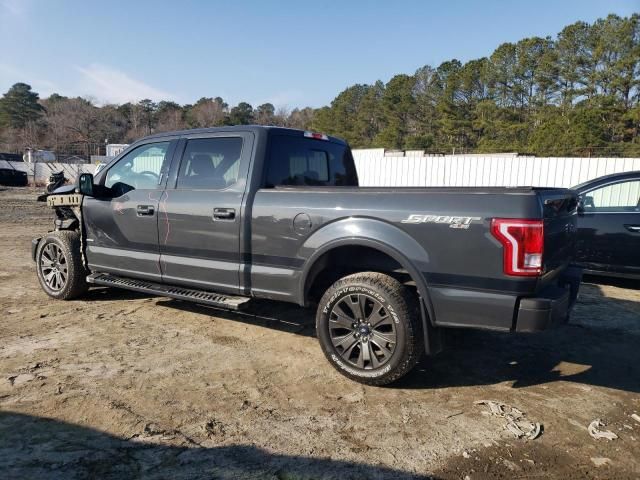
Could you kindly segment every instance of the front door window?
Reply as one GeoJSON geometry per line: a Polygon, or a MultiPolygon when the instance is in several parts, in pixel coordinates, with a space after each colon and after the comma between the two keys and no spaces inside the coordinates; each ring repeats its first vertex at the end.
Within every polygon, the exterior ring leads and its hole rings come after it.
{"type": "Polygon", "coordinates": [[[105,186],[111,188],[114,197],[118,197],[134,189],[154,189],[158,187],[169,147],[170,142],[160,142],[151,144],[143,145],[131,151],[117,162],[107,173],[105,181],[105,186]]]}
{"type": "Polygon", "coordinates": [[[607,185],[596,189],[586,193],[583,200],[584,204],[585,212],[604,212],[608,213],[619,212],[630,212],[637,211],[640,206],[640,180],[631,180],[607,185]]]}

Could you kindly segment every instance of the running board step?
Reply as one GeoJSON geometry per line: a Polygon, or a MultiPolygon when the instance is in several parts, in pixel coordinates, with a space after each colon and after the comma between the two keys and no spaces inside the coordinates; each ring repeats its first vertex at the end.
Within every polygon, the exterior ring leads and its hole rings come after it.
{"type": "Polygon", "coordinates": [[[240,310],[246,306],[250,299],[249,297],[236,296],[232,296],[200,290],[162,284],[143,280],[127,278],[108,274],[99,273],[95,273],[87,276],[87,282],[91,284],[121,288],[140,292],[213,306],[236,310],[240,310]]]}

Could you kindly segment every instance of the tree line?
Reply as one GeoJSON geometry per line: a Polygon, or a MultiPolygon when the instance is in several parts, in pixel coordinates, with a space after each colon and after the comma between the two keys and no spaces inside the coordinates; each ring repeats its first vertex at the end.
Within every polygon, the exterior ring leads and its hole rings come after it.
{"type": "Polygon", "coordinates": [[[314,111],[310,108],[288,110],[275,108],[270,102],[254,108],[244,101],[231,108],[221,97],[204,97],[191,105],[180,105],[172,101],[153,102],[147,98],[136,103],[98,106],[89,99],[79,97],[71,98],[55,94],[43,99],[26,84],[17,82],[0,100],[0,151],[20,152],[27,148],[41,148],[63,153],[70,153],[88,156],[103,153],[105,143],[130,143],[139,138],[153,133],[191,128],[249,124],[280,125],[296,128],[308,128],[314,111]]]}
{"type": "Polygon", "coordinates": [[[128,143],[149,133],[188,128],[249,124],[275,125],[316,130],[345,138],[355,148],[419,149],[435,153],[468,152],[515,152],[545,156],[640,156],[640,14],[627,17],[610,15],[593,23],[577,22],[566,27],[554,38],[531,37],[498,46],[490,56],[463,63],[455,59],[443,62],[437,67],[426,65],[411,75],[399,73],[386,83],[359,84],[348,87],[327,106],[320,108],[278,109],[268,102],[255,108],[244,101],[232,107],[219,97],[204,97],[189,106],[169,101],[153,102],[147,99],[134,104],[97,106],[88,99],[65,97],[55,94],[43,100],[24,83],[15,84],[0,100],[0,149],[12,151],[33,147],[88,154],[107,139],[112,143],[128,143]]]}

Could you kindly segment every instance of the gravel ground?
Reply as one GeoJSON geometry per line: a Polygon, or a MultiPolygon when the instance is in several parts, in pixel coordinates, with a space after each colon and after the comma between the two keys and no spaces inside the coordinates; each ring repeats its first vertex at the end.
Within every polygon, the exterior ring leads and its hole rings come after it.
{"type": "Polygon", "coordinates": [[[458,330],[448,337],[448,350],[425,361],[399,384],[384,388],[365,387],[342,377],[327,364],[314,336],[312,311],[273,302],[255,302],[248,312],[240,314],[116,290],[93,288],[85,299],[69,302],[53,301],[39,289],[30,256],[30,239],[50,229],[53,212],[34,201],[35,192],[29,189],[0,190],[0,470],[9,478],[254,478],[258,479],[359,478],[640,478],[640,425],[630,414],[640,414],[640,284],[634,283],[597,284],[594,278],[583,285],[571,326],[535,335],[512,335],[458,330]],[[479,400],[496,400],[515,406],[545,429],[536,440],[517,440],[505,429],[504,419],[484,414],[486,407],[473,404],[479,400]],[[589,437],[587,426],[598,417],[619,437],[613,441],[589,437]]]}

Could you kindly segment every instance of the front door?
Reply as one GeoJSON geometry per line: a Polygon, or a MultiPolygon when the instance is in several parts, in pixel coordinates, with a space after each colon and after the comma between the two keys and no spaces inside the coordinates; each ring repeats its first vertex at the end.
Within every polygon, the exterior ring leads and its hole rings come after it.
{"type": "Polygon", "coordinates": [[[178,150],[182,152],[179,165],[173,166],[167,189],[159,202],[159,226],[160,260],[164,283],[183,285],[229,293],[239,293],[240,248],[242,221],[242,206],[248,169],[253,145],[253,134],[239,133],[192,135],[182,140],[178,150]]]}
{"type": "Polygon", "coordinates": [[[126,276],[156,280],[161,280],[158,245],[158,213],[159,201],[164,189],[167,167],[177,141],[158,141],[140,145],[107,167],[106,171],[101,173],[97,182],[107,188],[108,195],[101,198],[93,198],[85,197],[82,208],[86,235],[86,256],[91,271],[113,273],[126,276]]]}
{"type": "Polygon", "coordinates": [[[584,209],[578,220],[577,260],[587,268],[618,273],[640,274],[640,178],[609,184],[581,194],[584,209]]]}

